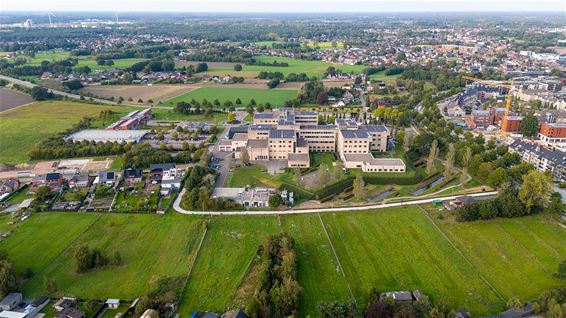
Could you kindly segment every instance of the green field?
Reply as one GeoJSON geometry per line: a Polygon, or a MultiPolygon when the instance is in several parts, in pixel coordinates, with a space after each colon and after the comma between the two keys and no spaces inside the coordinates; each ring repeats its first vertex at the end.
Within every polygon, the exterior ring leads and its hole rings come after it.
{"type": "MultiPolygon", "coordinates": [[[[482,222],[456,223],[428,217],[416,207],[403,207],[364,212],[273,216],[213,217],[181,299],[181,315],[186,316],[195,310],[221,311],[234,307],[233,298],[258,247],[268,235],[286,231],[295,239],[298,259],[298,279],[304,290],[300,305],[301,316],[318,317],[316,306],[321,301],[351,301],[350,289],[360,308],[367,304],[367,291],[374,286],[380,291],[418,289],[436,300],[441,299],[451,308],[467,308],[475,315],[495,314],[503,309],[508,298],[516,296],[525,301],[531,300],[545,290],[562,285],[551,276],[566,253],[566,232],[541,215],[512,219],[500,219],[482,222]],[[344,273],[344,278],[330,245],[335,249],[344,273]]],[[[114,297],[130,300],[143,294],[157,277],[164,275],[186,277],[195,252],[203,233],[202,223],[207,217],[178,215],[46,213],[38,213],[19,225],[10,227],[11,237],[0,241],[0,249],[7,251],[19,274],[29,267],[36,275],[24,285],[24,292],[31,297],[45,293],[43,282],[46,276],[57,281],[60,294],[99,299],[114,297]],[[125,263],[120,266],[109,266],[81,274],[75,274],[73,254],[77,246],[84,243],[100,249],[109,255],[119,250],[125,263]]],[[[8,217],[0,217],[3,232],[8,217]]]]}
{"type": "MultiPolygon", "coordinates": [[[[114,65],[110,66],[102,65],[103,66],[98,65],[92,56],[76,56],[78,63],[75,67],[81,67],[86,66],[90,67],[93,71],[104,70],[108,69],[115,68],[123,69],[128,67],[135,63],[140,62],[146,60],[142,58],[136,58],[114,59],[114,65]]],[[[43,51],[36,53],[33,58],[27,58],[28,62],[27,65],[40,65],[42,61],[50,61],[50,62],[62,60],[71,57],[70,52],[59,50],[51,50],[49,51],[43,51]]]]}
{"type": "Polygon", "coordinates": [[[166,106],[174,106],[177,102],[184,101],[188,102],[194,99],[199,102],[201,102],[205,99],[212,103],[217,98],[222,104],[226,101],[229,100],[235,103],[236,99],[240,98],[244,107],[249,103],[251,99],[255,100],[257,104],[264,104],[268,102],[275,107],[283,105],[285,101],[293,99],[297,96],[298,92],[295,90],[281,90],[254,88],[236,88],[214,87],[203,87],[175,97],[168,100],[163,103],[166,106]]]}
{"type": "Polygon", "coordinates": [[[260,56],[255,56],[256,61],[261,62],[271,62],[275,61],[288,63],[289,67],[287,67],[252,65],[242,65],[243,67],[242,71],[238,72],[234,71],[232,66],[209,66],[208,70],[205,74],[222,76],[228,74],[250,78],[256,77],[260,71],[271,72],[281,72],[286,76],[290,73],[305,73],[310,77],[315,76],[320,79],[321,79],[324,73],[329,66],[333,66],[337,69],[339,69],[346,73],[360,73],[368,66],[360,65],[353,65],[335,64],[323,61],[311,61],[282,57],[260,56]]]}
{"type": "MultiPolygon", "coordinates": [[[[106,214],[100,216],[100,219],[89,227],[73,229],[74,240],[67,240],[65,245],[57,245],[57,251],[54,250],[53,240],[45,238],[34,243],[33,248],[20,244],[19,248],[27,250],[30,255],[25,259],[36,267],[37,273],[25,286],[24,291],[26,295],[37,296],[45,293],[43,286],[44,276],[56,280],[59,290],[68,295],[79,295],[87,298],[104,299],[111,297],[132,300],[151,288],[151,283],[161,276],[185,277],[191,260],[202,231],[201,222],[196,218],[188,218],[178,215],[162,217],[156,215],[116,214],[106,214]],[[86,244],[91,248],[98,248],[111,257],[115,251],[119,251],[124,263],[120,266],[108,266],[90,271],[83,274],[77,274],[74,269],[74,252],[80,244],[86,244]],[[34,253],[43,252],[50,262],[32,262],[34,253]]],[[[59,214],[53,216],[33,216],[30,222],[50,220],[52,224],[39,223],[40,233],[48,232],[52,237],[61,236],[61,231],[69,236],[64,229],[59,228],[60,221],[71,224],[81,218],[90,221],[99,217],[95,215],[59,214]]],[[[32,231],[27,234],[32,243],[37,234],[32,231]]],[[[14,257],[17,264],[19,259],[14,257]]]]}
{"type": "Polygon", "coordinates": [[[26,161],[28,160],[27,152],[44,139],[48,137],[64,131],[80,121],[83,117],[87,116],[98,117],[101,111],[109,109],[117,112],[121,115],[125,115],[132,110],[132,108],[116,106],[104,106],[64,101],[48,101],[44,102],[37,102],[7,111],[0,114],[0,144],[3,148],[0,152],[0,163],[7,163],[14,164],[26,161]]]}

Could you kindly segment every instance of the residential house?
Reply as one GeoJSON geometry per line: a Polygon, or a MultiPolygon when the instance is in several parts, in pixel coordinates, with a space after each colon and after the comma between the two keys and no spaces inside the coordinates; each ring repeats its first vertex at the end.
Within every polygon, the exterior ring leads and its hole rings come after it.
{"type": "Polygon", "coordinates": [[[150,165],[149,182],[153,184],[161,183],[164,178],[169,179],[176,176],[177,172],[175,163],[165,163],[163,164],[154,164],[150,165]]]}
{"type": "Polygon", "coordinates": [[[411,292],[405,291],[395,291],[393,292],[384,292],[380,294],[380,298],[383,299],[389,298],[396,302],[410,302],[413,300],[411,292]]]}
{"type": "Polygon", "coordinates": [[[105,304],[106,304],[109,309],[117,309],[120,305],[120,300],[118,299],[108,299],[105,304]]]}
{"type": "Polygon", "coordinates": [[[129,168],[125,170],[124,171],[124,176],[123,174],[124,182],[124,186],[128,188],[130,188],[134,187],[136,183],[138,183],[142,181],[142,175],[143,177],[142,169],[136,168],[129,168]]]}
{"type": "Polygon", "coordinates": [[[49,173],[35,177],[32,181],[32,187],[30,188],[30,192],[34,193],[36,189],[42,186],[46,186],[50,187],[52,191],[60,189],[64,183],[64,179],[62,174],[57,172],[52,172],[54,173],[49,173]]]}
{"type": "Polygon", "coordinates": [[[23,299],[23,297],[21,293],[17,293],[13,292],[15,293],[10,293],[0,301],[0,309],[5,311],[9,311],[15,308],[23,299]]]}
{"type": "Polygon", "coordinates": [[[461,196],[452,200],[446,201],[444,204],[446,209],[449,210],[454,210],[461,207],[465,205],[471,204],[476,202],[476,201],[473,197],[469,196],[461,196]]]}
{"type": "Polygon", "coordinates": [[[98,185],[103,185],[111,187],[114,185],[117,179],[117,175],[115,172],[111,171],[101,171],[103,172],[99,172],[98,176],[94,180],[93,184],[98,185]]]}
{"type": "Polygon", "coordinates": [[[221,315],[221,318],[248,318],[250,317],[246,314],[245,314],[243,310],[239,309],[234,309],[236,310],[231,310],[221,315]]]}
{"type": "Polygon", "coordinates": [[[6,179],[0,180],[0,195],[2,195],[6,193],[12,193],[12,192],[17,190],[20,188],[21,184],[19,180],[15,178],[8,178],[10,179],[6,179]]]}
{"type": "Polygon", "coordinates": [[[566,181],[566,153],[560,150],[550,150],[533,143],[526,142],[516,138],[509,146],[509,151],[518,153],[521,157],[523,162],[531,163],[538,171],[550,171],[554,179],[554,180],[562,182],[566,181]]]}
{"type": "Polygon", "coordinates": [[[59,312],[67,308],[73,307],[76,303],[76,299],[74,298],[68,297],[64,297],[60,299],[53,305],[53,308],[58,312],[59,312]]]}
{"type": "Polygon", "coordinates": [[[68,183],[70,188],[85,188],[89,186],[89,178],[88,176],[74,175],[69,181],[68,183]]]}

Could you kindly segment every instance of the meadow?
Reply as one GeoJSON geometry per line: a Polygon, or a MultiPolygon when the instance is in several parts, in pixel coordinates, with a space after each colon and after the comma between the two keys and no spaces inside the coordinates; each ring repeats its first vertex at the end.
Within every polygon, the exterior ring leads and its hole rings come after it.
{"type": "Polygon", "coordinates": [[[242,71],[238,72],[234,71],[233,67],[225,66],[209,66],[208,71],[203,74],[223,76],[229,74],[233,76],[240,76],[248,78],[255,78],[260,71],[271,72],[281,72],[286,76],[290,73],[304,73],[311,77],[315,76],[320,80],[329,66],[333,66],[337,69],[343,70],[341,72],[360,74],[368,66],[360,65],[352,65],[336,64],[318,60],[314,61],[310,61],[283,57],[261,56],[255,56],[256,62],[261,62],[270,63],[274,61],[289,63],[288,67],[256,65],[242,65],[243,67],[242,71]]]}
{"type": "Polygon", "coordinates": [[[29,267],[36,275],[24,284],[25,295],[33,296],[45,293],[43,282],[46,276],[57,281],[60,294],[101,299],[112,297],[131,299],[142,295],[160,275],[188,278],[181,297],[180,312],[185,317],[195,310],[221,311],[237,306],[234,297],[260,244],[270,235],[286,230],[296,240],[298,279],[304,290],[300,305],[301,316],[318,317],[317,304],[321,301],[356,301],[361,309],[367,304],[369,288],[375,287],[379,290],[420,290],[435,300],[441,299],[451,308],[467,308],[475,315],[493,314],[503,310],[507,299],[516,296],[524,301],[531,300],[545,290],[560,286],[561,282],[551,277],[566,252],[566,237],[563,230],[543,215],[468,223],[455,223],[448,219],[430,218],[416,206],[350,213],[329,213],[301,215],[222,217],[188,216],[173,214],[166,215],[39,213],[12,229],[12,236],[0,242],[0,249],[7,251],[19,274],[29,267]],[[78,275],[74,270],[74,250],[81,244],[100,249],[109,255],[119,251],[124,261],[122,266],[108,266],[78,275]],[[203,234],[205,220],[209,220],[208,230],[191,271],[192,261],[203,234]]]}
{"type": "Polygon", "coordinates": [[[113,68],[119,68],[121,69],[126,68],[138,62],[144,61],[146,59],[140,58],[113,59],[114,65],[110,66],[104,65],[97,65],[96,60],[91,56],[71,56],[69,52],[61,50],[50,50],[48,51],[41,51],[35,54],[34,58],[27,58],[28,61],[26,65],[41,65],[41,61],[50,61],[50,62],[62,60],[71,57],[78,59],[78,64],[74,67],[82,67],[86,66],[90,67],[92,71],[96,71],[105,70],[113,68]]]}
{"type": "Polygon", "coordinates": [[[201,103],[205,98],[212,103],[217,98],[221,104],[228,100],[234,103],[238,97],[245,108],[253,98],[257,104],[264,104],[268,102],[275,107],[282,106],[285,101],[293,99],[297,96],[298,92],[295,90],[276,90],[272,89],[248,88],[213,87],[212,87],[201,87],[170,99],[163,102],[163,106],[169,106],[173,107],[178,102],[184,101],[189,102],[193,99],[201,103]]]}
{"type": "Polygon", "coordinates": [[[113,110],[117,112],[123,116],[133,109],[129,108],[117,106],[105,106],[65,101],[44,101],[30,104],[0,113],[0,144],[2,147],[0,154],[0,163],[16,164],[29,160],[27,153],[38,143],[48,137],[64,131],[70,128],[86,116],[91,117],[98,117],[101,111],[106,110],[113,110]]]}
{"type": "MultiPolygon", "coordinates": [[[[42,251],[42,247],[52,253],[46,255],[50,261],[37,268],[36,275],[25,285],[24,292],[30,296],[38,296],[44,293],[44,277],[54,279],[61,293],[96,299],[104,299],[111,297],[132,300],[151,288],[156,279],[163,276],[185,277],[194,252],[202,232],[202,222],[197,218],[185,218],[180,215],[161,217],[156,215],[116,214],[93,215],[89,214],[87,219],[100,218],[87,228],[74,230],[74,240],[69,240],[67,245],[54,252],[51,240],[40,240],[29,253],[42,251]],[[75,272],[74,252],[82,243],[92,248],[98,248],[111,258],[117,250],[121,255],[124,264],[118,266],[107,266],[79,274],[75,272]]],[[[35,218],[44,219],[52,218],[53,222],[66,222],[86,216],[69,214],[57,214],[53,216],[34,216],[31,221],[35,218]]],[[[43,224],[42,232],[52,232],[53,237],[62,233],[55,229],[56,224],[47,225],[43,224]]],[[[28,233],[29,239],[33,239],[36,234],[28,233]]],[[[32,259],[25,259],[32,265],[32,259]]],[[[13,258],[17,263],[19,258],[13,258]]]]}

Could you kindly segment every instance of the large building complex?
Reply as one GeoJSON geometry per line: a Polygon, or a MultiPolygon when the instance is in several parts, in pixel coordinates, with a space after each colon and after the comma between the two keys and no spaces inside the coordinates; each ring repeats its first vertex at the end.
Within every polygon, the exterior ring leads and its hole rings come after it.
{"type": "Polygon", "coordinates": [[[333,152],[338,154],[339,158],[343,161],[346,168],[359,168],[366,172],[404,172],[406,168],[405,164],[401,159],[393,158],[374,158],[372,152],[385,152],[390,131],[383,125],[360,125],[353,120],[343,119],[337,119],[335,124],[323,125],[318,125],[318,113],[307,111],[298,111],[286,108],[267,113],[259,113],[254,116],[253,123],[248,127],[246,132],[239,127],[235,128],[233,133],[229,132],[227,138],[220,141],[219,147],[221,151],[234,152],[236,159],[240,156],[242,149],[246,149],[251,161],[281,160],[286,162],[287,167],[293,167],[306,168],[310,166],[310,152],[333,152]]]}

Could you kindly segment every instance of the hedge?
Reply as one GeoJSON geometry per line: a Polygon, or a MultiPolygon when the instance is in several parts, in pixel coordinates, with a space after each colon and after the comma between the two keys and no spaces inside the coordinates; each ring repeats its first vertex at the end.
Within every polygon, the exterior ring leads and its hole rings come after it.
{"type": "Polygon", "coordinates": [[[315,199],[319,200],[319,199],[323,198],[343,192],[344,190],[353,186],[354,178],[353,176],[348,176],[344,179],[340,180],[339,181],[335,183],[325,187],[317,191],[315,191],[314,195],[315,199]]]}
{"type": "Polygon", "coordinates": [[[401,185],[411,185],[419,183],[422,179],[419,173],[415,172],[414,174],[409,175],[405,174],[401,175],[396,175],[393,173],[389,176],[382,176],[368,175],[362,174],[364,180],[367,184],[382,185],[394,184],[401,185]]]}
{"type": "Polygon", "coordinates": [[[297,186],[286,182],[282,182],[277,189],[282,190],[287,190],[293,192],[294,192],[295,196],[297,196],[303,199],[308,199],[312,198],[313,194],[312,192],[308,191],[297,186]]]}

